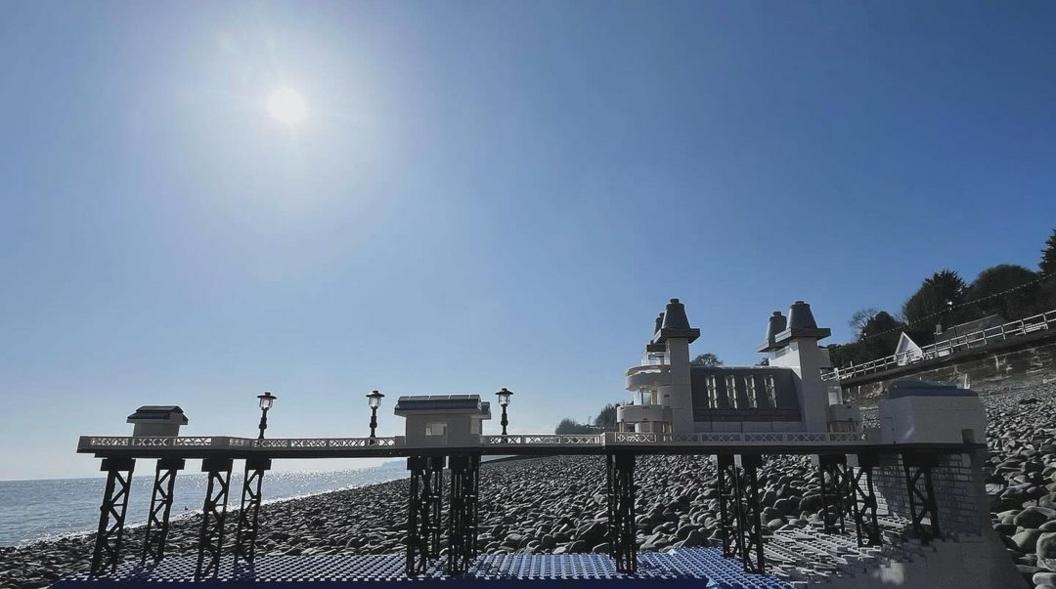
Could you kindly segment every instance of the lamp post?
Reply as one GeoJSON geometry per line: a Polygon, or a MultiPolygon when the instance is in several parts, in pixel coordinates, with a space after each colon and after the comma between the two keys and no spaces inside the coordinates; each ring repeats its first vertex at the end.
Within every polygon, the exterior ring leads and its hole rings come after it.
{"type": "Polygon", "coordinates": [[[954,302],[951,300],[946,300],[946,304],[947,308],[946,313],[946,317],[948,322],[953,329],[953,334],[949,341],[951,345],[951,353],[956,349],[957,343],[956,339],[958,334],[957,326],[953,324],[953,314],[954,302]]]}
{"type": "Polygon", "coordinates": [[[498,401],[502,409],[501,421],[500,422],[502,429],[502,436],[506,436],[508,423],[507,412],[507,407],[509,404],[513,393],[504,387],[499,391],[495,393],[498,398],[498,401]]]}
{"type": "Polygon", "coordinates": [[[380,407],[381,399],[385,396],[376,390],[373,390],[370,394],[366,395],[371,410],[370,431],[370,438],[372,444],[376,438],[377,417],[377,409],[380,407]]]}
{"type": "Polygon", "coordinates": [[[259,406],[262,411],[261,419],[259,423],[259,433],[258,440],[264,440],[264,433],[267,427],[267,414],[277,397],[266,391],[262,395],[258,395],[259,406]]]}

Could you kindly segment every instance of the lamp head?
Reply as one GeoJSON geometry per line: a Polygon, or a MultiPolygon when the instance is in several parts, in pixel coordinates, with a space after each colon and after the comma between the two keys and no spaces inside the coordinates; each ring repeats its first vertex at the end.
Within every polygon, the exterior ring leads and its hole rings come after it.
{"type": "Polygon", "coordinates": [[[277,397],[266,391],[262,394],[258,395],[259,405],[262,410],[267,410],[271,408],[273,404],[277,397]]]}
{"type": "Polygon", "coordinates": [[[368,404],[371,409],[376,409],[380,406],[381,400],[385,396],[375,389],[371,393],[366,395],[368,399],[368,404]]]}
{"type": "Polygon", "coordinates": [[[509,391],[504,387],[496,393],[498,400],[499,404],[504,407],[508,406],[512,397],[513,393],[509,391]]]}

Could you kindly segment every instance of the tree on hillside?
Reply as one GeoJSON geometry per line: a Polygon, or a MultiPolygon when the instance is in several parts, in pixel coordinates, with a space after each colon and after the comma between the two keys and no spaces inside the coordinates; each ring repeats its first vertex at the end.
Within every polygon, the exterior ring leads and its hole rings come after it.
{"type": "Polygon", "coordinates": [[[893,332],[896,334],[894,338],[897,342],[898,336],[898,331],[905,325],[886,311],[879,311],[869,319],[862,328],[861,339],[867,339],[886,336],[893,332]]]}
{"type": "Polygon", "coordinates": [[[709,367],[715,367],[722,366],[723,364],[714,353],[708,352],[697,356],[692,360],[691,364],[709,367]]]}
{"type": "Polygon", "coordinates": [[[836,367],[843,367],[855,364],[860,364],[871,359],[866,357],[866,353],[862,344],[858,341],[845,344],[832,344],[827,347],[832,365],[836,367]]]}
{"type": "Polygon", "coordinates": [[[583,434],[592,432],[592,427],[586,424],[581,424],[570,418],[563,418],[555,429],[555,434],[561,434],[565,435],[574,434],[583,434]]]}
{"type": "Polygon", "coordinates": [[[616,429],[617,406],[614,404],[606,404],[595,419],[593,424],[597,427],[603,428],[606,431],[615,431],[616,429]]]}
{"type": "Polygon", "coordinates": [[[901,333],[905,325],[886,311],[878,310],[869,310],[874,311],[869,319],[865,321],[857,335],[857,340],[847,344],[837,344],[828,346],[830,358],[834,366],[846,366],[852,364],[861,364],[893,353],[901,333]]]}
{"type": "Polygon", "coordinates": [[[854,313],[848,323],[855,335],[855,337],[860,339],[866,325],[880,311],[875,308],[863,308],[854,313]]]}
{"type": "Polygon", "coordinates": [[[944,269],[924,280],[921,286],[903,305],[902,314],[906,323],[917,328],[941,323],[944,328],[975,318],[979,312],[957,307],[964,302],[967,286],[956,271],[944,269]]]}
{"type": "Polygon", "coordinates": [[[1056,230],[1053,230],[1052,235],[1047,239],[1046,246],[1042,251],[1042,256],[1039,265],[1040,273],[1044,275],[1044,279],[1039,286],[1039,291],[1037,296],[1036,307],[1038,311],[1047,311],[1056,308],[1056,230]]]}
{"type": "Polygon", "coordinates": [[[872,358],[877,358],[893,354],[897,345],[901,332],[905,328],[904,324],[885,311],[879,311],[869,320],[863,328],[859,342],[864,346],[866,355],[872,358]]]}
{"type": "Polygon", "coordinates": [[[1044,309],[1039,309],[1038,298],[1040,287],[1036,282],[1038,275],[1027,268],[1016,265],[1002,264],[985,269],[981,272],[969,288],[967,297],[978,310],[980,315],[998,314],[1009,321],[1027,316],[1044,309]],[[1017,288],[1029,283],[1034,283],[1027,287],[1017,288]]]}
{"type": "Polygon", "coordinates": [[[1042,251],[1042,256],[1039,265],[1041,273],[1049,275],[1056,275],[1056,229],[1054,229],[1052,234],[1046,242],[1046,246],[1042,251]]]}

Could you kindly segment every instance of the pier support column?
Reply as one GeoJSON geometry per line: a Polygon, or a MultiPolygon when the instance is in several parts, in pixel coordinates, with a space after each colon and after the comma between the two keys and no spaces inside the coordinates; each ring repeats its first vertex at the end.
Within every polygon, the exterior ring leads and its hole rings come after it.
{"type": "Polygon", "coordinates": [[[432,527],[431,522],[432,510],[431,506],[432,480],[427,457],[413,456],[407,459],[407,467],[410,472],[408,507],[408,521],[405,570],[407,576],[413,577],[426,572],[429,560],[429,540],[432,527]]]}
{"type": "Polygon", "coordinates": [[[932,468],[938,465],[938,457],[935,453],[914,452],[902,454],[902,458],[907,487],[911,518],[913,526],[923,544],[927,544],[932,538],[942,538],[939,525],[937,504],[932,482],[932,468]],[[931,525],[926,528],[923,522],[926,517],[931,525]]]}
{"type": "Polygon", "coordinates": [[[874,468],[880,464],[878,455],[871,453],[859,453],[852,458],[857,464],[857,469],[851,482],[853,489],[853,512],[858,546],[879,546],[883,543],[877,516],[878,504],[872,477],[874,468]]]}
{"type": "Polygon", "coordinates": [[[824,526],[824,530],[829,533],[846,533],[845,518],[853,498],[850,476],[847,467],[846,454],[823,454],[816,457],[822,504],[821,516],[824,526]]]}
{"type": "Polygon", "coordinates": [[[241,500],[241,507],[237,522],[235,552],[235,562],[242,560],[252,563],[255,556],[255,543],[257,538],[259,513],[262,497],[262,485],[264,474],[271,466],[271,460],[266,458],[246,458],[241,500]]]}
{"type": "Polygon", "coordinates": [[[173,491],[177,473],[185,467],[185,460],[177,458],[165,458],[157,461],[150,508],[144,534],[142,561],[152,560],[156,562],[163,558],[169,527],[170,514],[173,501],[173,491]]]}
{"type": "Polygon", "coordinates": [[[202,471],[208,473],[207,491],[203,507],[202,521],[199,534],[196,573],[196,579],[217,575],[219,570],[229,489],[230,476],[233,462],[232,458],[205,458],[202,463],[202,471]]]}
{"type": "Polygon", "coordinates": [[[431,480],[430,485],[431,492],[429,498],[431,512],[429,542],[429,558],[438,558],[442,547],[443,531],[442,511],[443,503],[443,471],[446,460],[446,456],[435,456],[428,459],[429,476],[431,480]]]}
{"type": "Polygon", "coordinates": [[[742,561],[747,572],[765,574],[765,565],[761,515],[757,470],[761,465],[761,455],[738,455],[735,460],[741,471],[741,476],[736,478],[736,493],[740,510],[739,527],[741,532],[742,544],[742,561]]]}
{"type": "Polygon", "coordinates": [[[449,513],[447,571],[451,575],[463,574],[468,570],[477,554],[479,470],[480,455],[453,455],[449,460],[451,475],[449,491],[449,513]]]}
{"type": "Polygon", "coordinates": [[[608,533],[610,544],[610,554],[616,564],[616,570],[622,573],[631,574],[637,572],[637,546],[636,539],[634,471],[635,463],[635,455],[629,451],[606,455],[608,514],[608,533]]]}
{"type": "Polygon", "coordinates": [[[732,454],[720,454],[716,456],[718,471],[716,481],[719,503],[720,527],[722,534],[722,549],[724,557],[739,557],[743,553],[741,532],[739,527],[740,515],[740,502],[737,496],[737,483],[739,473],[732,454]]]}
{"type": "Polygon", "coordinates": [[[100,518],[93,553],[90,572],[92,576],[115,572],[119,560],[126,512],[135,460],[130,458],[103,458],[100,470],[106,472],[107,476],[103,499],[100,509],[100,518]]]}

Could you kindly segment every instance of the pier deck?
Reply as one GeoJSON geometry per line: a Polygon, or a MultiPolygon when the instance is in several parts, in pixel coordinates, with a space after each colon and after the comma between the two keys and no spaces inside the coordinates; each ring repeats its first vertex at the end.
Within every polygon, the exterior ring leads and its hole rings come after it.
{"type": "Polygon", "coordinates": [[[57,589],[92,589],[121,588],[145,584],[157,585],[195,583],[197,587],[226,587],[264,583],[274,587],[329,586],[369,587],[408,584],[422,588],[464,586],[486,588],[531,583],[532,587],[581,587],[654,588],[662,581],[664,588],[755,589],[789,589],[788,584],[771,576],[746,573],[739,562],[724,557],[718,548],[693,548],[661,553],[640,553],[638,572],[631,574],[620,574],[608,555],[592,554],[545,555],[517,554],[495,554],[478,556],[465,575],[454,577],[446,574],[440,562],[431,565],[425,574],[414,577],[405,575],[403,555],[339,556],[260,556],[251,564],[242,563],[236,568],[232,558],[224,558],[215,578],[195,580],[195,557],[170,557],[155,565],[123,564],[116,574],[103,578],[82,577],[61,581],[52,586],[57,589]]]}

